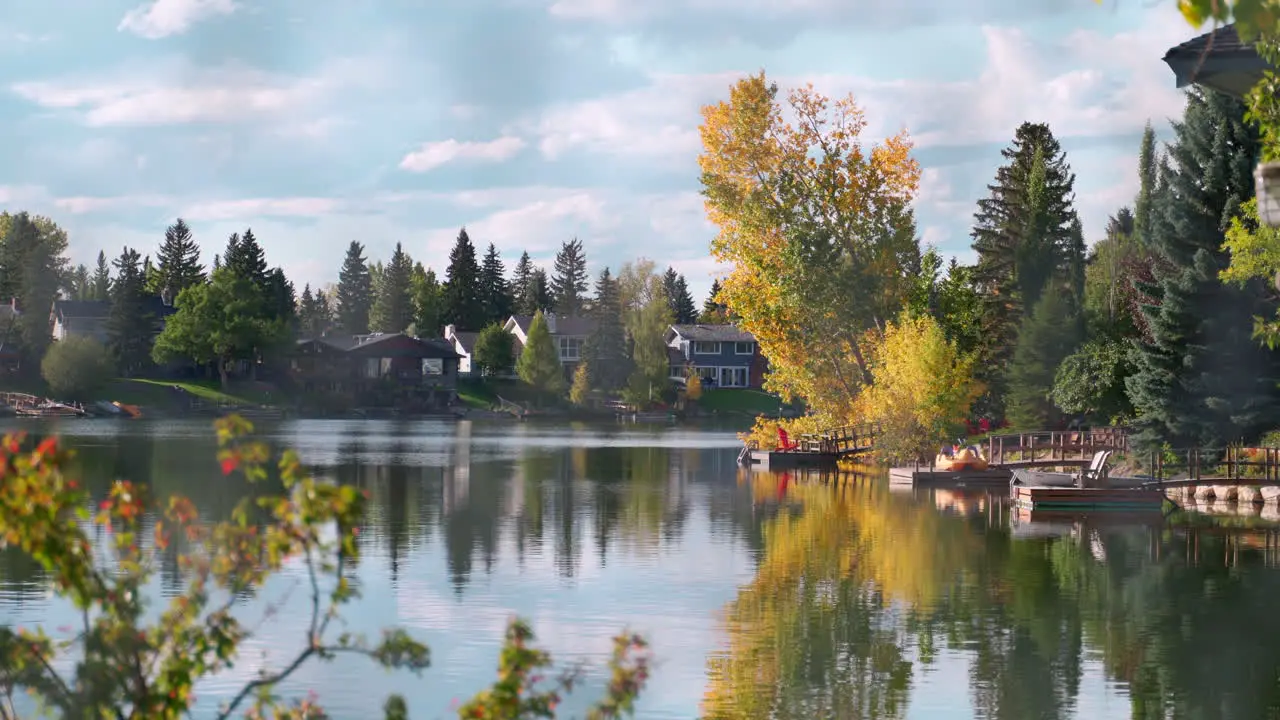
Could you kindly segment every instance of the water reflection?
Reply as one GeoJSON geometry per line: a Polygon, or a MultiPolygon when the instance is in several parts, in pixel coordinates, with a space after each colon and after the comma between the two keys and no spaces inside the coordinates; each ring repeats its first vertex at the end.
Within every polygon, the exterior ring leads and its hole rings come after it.
{"type": "Polygon", "coordinates": [[[779,477],[762,476],[753,480],[755,498],[784,508],[764,526],[764,555],[756,576],[725,609],[726,650],[710,656],[703,710],[707,718],[892,718],[909,717],[1054,718],[1268,718],[1280,711],[1280,649],[1268,640],[1279,625],[1272,601],[1280,587],[1277,528],[1225,528],[1200,515],[1179,515],[1170,521],[1099,516],[1030,523],[1009,513],[1001,499],[961,492],[891,493],[879,482],[846,478],[840,483],[792,483],[779,504],[779,477]]]}

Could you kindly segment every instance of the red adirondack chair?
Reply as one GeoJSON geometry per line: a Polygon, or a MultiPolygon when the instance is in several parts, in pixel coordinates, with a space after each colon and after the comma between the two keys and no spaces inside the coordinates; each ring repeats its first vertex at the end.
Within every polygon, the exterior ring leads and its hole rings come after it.
{"type": "Polygon", "coordinates": [[[791,451],[796,450],[798,446],[790,441],[788,434],[785,430],[780,427],[778,429],[778,441],[779,439],[777,450],[780,451],[791,451]]]}

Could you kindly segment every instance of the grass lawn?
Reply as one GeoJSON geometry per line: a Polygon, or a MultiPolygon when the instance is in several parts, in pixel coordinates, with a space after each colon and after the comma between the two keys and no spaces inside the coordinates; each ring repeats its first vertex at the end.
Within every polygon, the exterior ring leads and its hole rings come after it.
{"type": "Polygon", "coordinates": [[[487,409],[498,402],[497,395],[492,383],[476,378],[460,378],[457,387],[459,399],[469,407],[487,409]]]}
{"type": "Polygon", "coordinates": [[[250,383],[233,384],[228,392],[223,392],[217,380],[197,381],[181,381],[119,378],[110,382],[105,388],[96,394],[99,399],[134,405],[160,407],[178,404],[180,396],[171,391],[175,385],[205,402],[213,404],[254,405],[271,404],[280,399],[278,395],[273,399],[270,393],[250,383]]]}
{"type": "Polygon", "coordinates": [[[704,410],[718,412],[730,412],[754,415],[777,415],[783,406],[781,400],[777,397],[761,391],[748,389],[705,389],[697,404],[704,410]]]}

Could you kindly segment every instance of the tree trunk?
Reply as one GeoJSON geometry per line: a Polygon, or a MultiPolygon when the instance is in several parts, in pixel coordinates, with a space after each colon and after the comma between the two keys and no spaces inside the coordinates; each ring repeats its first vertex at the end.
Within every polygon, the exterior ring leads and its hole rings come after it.
{"type": "Polygon", "coordinates": [[[229,387],[229,380],[227,366],[229,361],[226,357],[218,359],[218,368],[221,387],[222,391],[227,391],[229,387]]]}

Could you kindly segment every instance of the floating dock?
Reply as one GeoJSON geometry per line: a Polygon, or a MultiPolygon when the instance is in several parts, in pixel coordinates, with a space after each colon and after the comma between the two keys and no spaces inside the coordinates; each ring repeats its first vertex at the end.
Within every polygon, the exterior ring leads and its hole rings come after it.
{"type": "Polygon", "coordinates": [[[749,457],[751,466],[761,470],[822,469],[837,469],[840,456],[833,453],[756,450],[751,450],[749,457]]]}
{"type": "Polygon", "coordinates": [[[894,486],[918,488],[955,487],[1003,488],[1008,486],[1012,476],[1011,470],[997,467],[980,470],[959,470],[955,471],[934,469],[923,467],[896,467],[889,470],[890,485],[894,486]]]}
{"type": "Polygon", "coordinates": [[[1035,486],[1017,485],[1013,487],[1012,499],[1018,509],[1034,512],[1040,511],[1100,510],[1149,511],[1161,509],[1166,499],[1164,493],[1158,490],[1107,488],[1084,488],[1053,486],[1035,486]]]}

